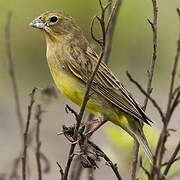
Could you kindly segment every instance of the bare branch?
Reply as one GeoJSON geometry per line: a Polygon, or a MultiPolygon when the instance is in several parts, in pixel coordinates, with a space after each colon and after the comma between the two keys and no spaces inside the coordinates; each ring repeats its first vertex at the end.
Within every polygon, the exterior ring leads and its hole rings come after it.
{"type": "MultiPolygon", "coordinates": [[[[110,14],[109,15],[109,19],[108,24],[106,30],[106,34],[105,36],[106,40],[104,41],[109,42],[104,44],[106,44],[105,46],[104,57],[107,57],[103,60],[107,61],[105,63],[108,61],[111,49],[112,38],[115,25],[115,24],[117,17],[118,11],[120,7],[121,1],[119,0],[117,0],[114,7],[113,6],[113,11],[110,6],[111,4],[112,6],[112,1],[110,0],[108,4],[104,7],[103,8],[102,2],[101,0],[99,1],[102,12],[102,14],[106,12],[104,11],[109,7],[110,11],[109,9],[110,14]]],[[[94,16],[92,20],[91,27],[91,35],[94,41],[95,40],[102,48],[103,44],[101,40],[96,38],[93,31],[95,19],[96,19],[100,22],[101,26],[103,24],[104,29],[105,27],[104,22],[102,23],[103,16],[102,15],[100,19],[98,16],[94,16]]],[[[80,168],[82,171],[82,166],[80,166],[80,163],[75,163],[77,164],[79,168],[76,168],[79,174],[80,171],[81,173],[80,168]]],[[[78,162],[78,161],[79,160],[75,161],[78,162]]],[[[73,175],[72,175],[73,177],[75,176],[73,175]]],[[[104,31],[103,29],[102,31],[104,31]]]]}
{"type": "MultiPolygon", "coordinates": [[[[105,61],[106,65],[109,58],[111,50],[112,40],[114,32],[115,26],[116,21],[118,13],[119,13],[120,5],[121,7],[122,0],[116,0],[115,4],[111,11],[109,18],[108,23],[106,30],[106,42],[107,42],[105,46],[105,52],[104,57],[106,57],[106,59],[104,59],[104,63],[105,61]]],[[[109,1],[110,4],[113,2],[109,1]]]]}
{"type": "Polygon", "coordinates": [[[107,156],[97,145],[92,142],[88,140],[88,144],[90,144],[90,145],[101,153],[101,157],[103,157],[110,166],[115,174],[118,180],[122,180],[122,178],[119,173],[118,171],[117,164],[113,164],[113,163],[107,156]]]}
{"type": "Polygon", "coordinates": [[[128,71],[126,72],[129,79],[129,80],[133,82],[144,95],[150,100],[159,113],[162,119],[164,119],[164,115],[160,107],[156,101],[154,101],[156,100],[152,98],[142,87],[137,81],[133,79],[131,75],[130,75],[128,71]]]}
{"type": "MultiPolygon", "coordinates": [[[[152,0],[153,8],[153,22],[150,22],[152,21],[148,19],[148,21],[150,24],[152,28],[153,34],[153,48],[151,64],[150,69],[148,71],[148,76],[147,91],[145,91],[142,88],[137,82],[135,83],[135,81],[132,81],[133,82],[139,87],[141,87],[140,89],[144,91],[146,95],[146,97],[144,101],[142,110],[143,108],[144,112],[147,106],[148,100],[148,99],[153,100],[153,102],[157,105],[157,104],[150,96],[150,95],[152,91],[152,83],[155,66],[156,61],[157,57],[157,23],[158,11],[157,0],[152,0]]],[[[134,151],[132,167],[132,180],[135,180],[136,176],[137,163],[138,159],[139,145],[138,143],[134,142],[134,151]]],[[[157,108],[162,118],[164,116],[159,106],[156,107],[155,105],[156,109],[157,108]]],[[[128,77],[130,78],[130,76],[128,77]]],[[[132,77],[131,79],[132,80],[132,77]]]]}
{"type": "Polygon", "coordinates": [[[180,19],[180,8],[178,8],[176,9],[179,17],[179,21],[180,19]]]}
{"type": "Polygon", "coordinates": [[[60,174],[61,174],[61,180],[63,180],[64,173],[62,168],[60,164],[57,162],[55,163],[58,165],[60,174]]]}
{"type": "MultiPolygon", "coordinates": [[[[74,161],[74,163],[72,169],[71,174],[69,179],[72,180],[79,180],[82,173],[83,167],[80,162],[79,158],[76,158],[74,161]]],[[[91,121],[92,123],[92,120],[94,117],[95,116],[89,113],[87,115],[87,119],[85,123],[81,123],[84,125],[82,126],[87,126],[86,129],[85,133],[89,132],[92,126],[91,121]]],[[[92,168],[89,169],[91,170],[88,169],[88,178],[91,178],[89,177],[93,178],[93,173],[91,173],[95,170],[92,168]],[[90,172],[91,175],[89,175],[90,172]]]]}
{"type": "Polygon", "coordinates": [[[166,115],[168,117],[167,120],[167,124],[173,111],[172,112],[172,107],[174,111],[174,103],[175,105],[177,100],[176,98],[171,108],[171,105],[173,100],[173,96],[176,91],[176,89],[174,92],[174,85],[176,73],[178,62],[178,61],[180,54],[180,35],[177,43],[177,49],[175,58],[173,67],[171,77],[172,75],[171,80],[169,94],[169,96],[166,115]]]}
{"type": "Polygon", "coordinates": [[[176,94],[177,93],[180,91],[180,86],[176,87],[178,88],[175,88],[173,93],[172,94],[172,99],[174,99],[174,97],[176,94]]]}
{"type": "Polygon", "coordinates": [[[23,136],[23,132],[24,126],[21,110],[20,106],[20,102],[19,98],[17,85],[16,80],[16,78],[14,70],[14,66],[12,56],[11,50],[10,33],[10,27],[12,15],[12,14],[11,10],[8,14],[7,20],[5,28],[5,35],[6,45],[7,61],[8,59],[9,74],[11,79],[13,91],[14,95],[15,105],[16,112],[18,120],[19,126],[20,131],[22,136],[23,136]]]}
{"type": "Polygon", "coordinates": [[[144,170],[145,174],[149,177],[147,178],[150,179],[150,172],[145,168],[144,167],[142,161],[142,157],[140,157],[140,167],[144,170]]]}
{"type": "MultiPolygon", "coordinates": [[[[171,118],[172,115],[175,110],[176,107],[178,106],[180,97],[180,91],[179,91],[176,96],[174,101],[169,111],[168,117],[171,118]]],[[[168,122],[167,121],[167,123],[168,123],[168,122]]]]}
{"type": "Polygon", "coordinates": [[[44,162],[45,166],[43,169],[43,170],[44,173],[48,173],[50,170],[50,163],[48,159],[45,155],[45,153],[44,155],[41,151],[40,153],[40,157],[43,162],[44,162]]]}
{"type": "Polygon", "coordinates": [[[164,171],[164,175],[166,176],[167,175],[170,168],[172,164],[173,164],[176,157],[180,149],[180,142],[179,142],[175,149],[175,150],[170,159],[168,165],[167,165],[165,170],[164,171]]]}
{"type": "MultiPolygon", "coordinates": [[[[174,163],[179,160],[180,160],[180,157],[178,157],[174,159],[172,163],[174,163]]],[[[168,162],[165,163],[161,165],[162,167],[168,165],[170,163],[168,162]]]]}
{"type": "MultiPolygon", "coordinates": [[[[151,22],[148,18],[148,21],[150,24],[152,28],[153,34],[153,53],[151,63],[150,69],[148,71],[148,79],[147,90],[147,94],[149,94],[150,96],[152,89],[152,82],[155,66],[156,61],[157,57],[157,23],[158,11],[157,0],[152,0],[153,8],[153,22],[151,22]]],[[[146,109],[146,107],[148,102],[148,98],[147,96],[144,102],[144,108],[142,109],[146,109]]]]}
{"type": "MultiPolygon", "coordinates": [[[[165,116],[163,123],[163,128],[160,135],[156,149],[156,152],[154,158],[154,166],[156,163],[158,159],[158,168],[160,169],[162,165],[162,162],[164,154],[166,149],[165,145],[166,145],[167,138],[169,135],[167,128],[168,128],[168,124],[174,111],[177,106],[179,102],[180,91],[179,93],[178,91],[178,87],[174,89],[174,84],[176,72],[177,66],[178,61],[180,52],[180,34],[179,36],[177,46],[177,51],[174,62],[173,68],[172,70],[171,81],[170,85],[169,96],[167,108],[165,116]],[[173,103],[173,99],[176,94],[176,96],[174,101],[173,103]]],[[[151,176],[153,180],[155,173],[154,168],[153,166],[151,174],[151,176]]],[[[158,173],[158,177],[159,179],[159,175],[158,173]]]]}
{"type": "MultiPolygon", "coordinates": [[[[87,87],[81,107],[80,111],[78,115],[77,122],[73,138],[75,142],[76,141],[77,141],[78,132],[81,122],[85,109],[87,102],[89,98],[89,94],[91,86],[92,83],[95,75],[98,69],[103,57],[104,51],[103,49],[102,52],[97,64],[93,73],[90,79],[87,84],[87,87]]],[[[69,154],[69,158],[65,168],[64,176],[64,180],[66,180],[68,176],[69,170],[73,157],[72,155],[74,151],[76,144],[72,144],[70,150],[69,154]]]]}
{"type": "Polygon", "coordinates": [[[41,145],[40,138],[40,124],[42,120],[41,117],[42,113],[41,106],[40,104],[38,105],[37,106],[35,117],[37,121],[36,132],[36,156],[37,168],[38,176],[38,180],[42,180],[42,171],[40,159],[41,159],[41,154],[40,149],[41,145]]]}
{"type": "Polygon", "coordinates": [[[28,106],[28,111],[26,124],[24,134],[24,146],[22,158],[22,174],[23,180],[26,180],[26,165],[27,161],[26,163],[27,155],[28,139],[28,134],[30,123],[32,111],[32,109],[34,102],[34,96],[37,89],[38,88],[33,88],[33,89],[30,95],[30,104],[28,106]]]}
{"type": "MultiPolygon", "coordinates": [[[[87,87],[82,104],[80,110],[79,115],[78,113],[77,123],[75,129],[73,138],[75,142],[76,141],[77,141],[78,132],[81,122],[85,109],[87,103],[89,98],[89,94],[91,87],[91,85],[95,76],[96,72],[97,72],[100,65],[103,59],[106,59],[105,55],[104,57],[106,43],[110,43],[108,42],[106,42],[105,36],[106,36],[105,19],[104,21],[105,15],[105,11],[108,7],[110,5],[103,7],[102,1],[100,0],[99,1],[101,9],[101,15],[100,19],[97,15],[96,17],[100,23],[101,27],[103,40],[102,43],[101,47],[102,49],[101,54],[99,58],[98,62],[90,78],[87,83],[87,87]]],[[[67,180],[68,175],[71,164],[73,157],[72,155],[74,151],[76,144],[72,144],[70,149],[69,156],[65,169],[64,174],[64,180],[67,180]]],[[[92,26],[94,24],[93,22],[92,26]]],[[[93,32],[92,30],[91,32],[93,32]]]]}
{"type": "Polygon", "coordinates": [[[70,112],[69,111],[73,114],[74,114],[75,117],[77,120],[78,116],[77,112],[72,109],[67,103],[65,109],[66,113],[70,112]]]}
{"type": "Polygon", "coordinates": [[[18,168],[21,161],[22,153],[21,151],[18,156],[13,160],[12,167],[13,167],[10,173],[9,178],[11,180],[18,179],[19,177],[18,172],[18,168]]]}
{"type": "Polygon", "coordinates": [[[92,39],[96,42],[101,46],[102,46],[102,41],[101,40],[96,38],[94,34],[94,30],[93,32],[95,20],[97,19],[97,16],[94,16],[91,23],[91,27],[90,30],[92,39]]]}

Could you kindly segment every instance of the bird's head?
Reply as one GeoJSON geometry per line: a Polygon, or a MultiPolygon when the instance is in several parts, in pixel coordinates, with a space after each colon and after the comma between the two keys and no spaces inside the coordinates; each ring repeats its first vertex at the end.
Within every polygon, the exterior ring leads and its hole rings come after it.
{"type": "Polygon", "coordinates": [[[40,29],[43,31],[44,31],[46,39],[49,39],[53,41],[63,41],[61,42],[71,41],[74,39],[82,38],[82,32],[79,26],[75,21],[73,18],[62,12],[53,11],[49,11],[44,13],[35,19],[30,23],[30,26],[40,29]]]}

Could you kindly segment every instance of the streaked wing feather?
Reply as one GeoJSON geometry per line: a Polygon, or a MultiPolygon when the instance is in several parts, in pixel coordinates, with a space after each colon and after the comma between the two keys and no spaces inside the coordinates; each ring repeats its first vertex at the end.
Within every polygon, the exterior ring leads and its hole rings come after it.
{"type": "MultiPolygon", "coordinates": [[[[93,81],[92,88],[94,91],[100,94],[114,105],[135,118],[136,119],[142,120],[146,123],[150,125],[148,121],[152,122],[144,113],[141,109],[137,104],[130,94],[122,85],[109,69],[104,63],[101,63],[96,75],[93,81]]],[[[70,51],[67,51],[67,53],[71,52],[70,53],[71,58],[67,59],[66,63],[68,67],[74,75],[80,79],[86,84],[96,66],[98,59],[98,57],[89,46],[86,51],[77,47],[71,47],[70,51]]]]}

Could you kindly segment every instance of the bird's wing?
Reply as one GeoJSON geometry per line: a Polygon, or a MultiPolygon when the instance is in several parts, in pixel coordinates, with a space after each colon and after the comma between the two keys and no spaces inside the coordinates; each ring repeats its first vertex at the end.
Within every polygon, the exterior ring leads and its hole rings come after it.
{"type": "MultiPolygon", "coordinates": [[[[135,101],[130,94],[113,74],[109,68],[103,63],[101,63],[97,72],[94,78],[91,88],[113,104],[136,119],[141,120],[150,125],[149,121],[152,122],[144,113],[142,110],[135,101]]],[[[95,52],[89,47],[85,50],[77,47],[70,47],[72,48],[68,49],[66,53],[70,53],[69,54],[71,58],[66,59],[65,63],[69,69],[76,77],[80,79],[86,84],[89,79],[91,76],[99,59],[95,52]]]]}

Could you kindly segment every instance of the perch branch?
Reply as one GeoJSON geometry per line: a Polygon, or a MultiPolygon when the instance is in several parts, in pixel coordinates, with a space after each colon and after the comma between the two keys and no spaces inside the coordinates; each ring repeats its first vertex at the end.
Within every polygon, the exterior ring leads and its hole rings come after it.
{"type": "MultiPolygon", "coordinates": [[[[105,35],[106,37],[106,31],[104,18],[105,12],[108,7],[111,4],[107,4],[104,8],[101,0],[99,0],[99,2],[101,9],[101,17],[97,17],[96,15],[98,21],[100,22],[102,33],[103,40],[101,44],[100,42],[101,48],[101,54],[98,61],[96,66],[90,78],[87,83],[87,87],[82,104],[79,112],[75,129],[73,138],[75,142],[76,141],[77,141],[78,132],[81,122],[85,109],[87,102],[89,98],[89,94],[91,87],[91,85],[95,76],[96,72],[97,72],[101,62],[102,62],[103,59],[105,61],[107,57],[104,56],[106,43],[108,43],[110,42],[106,42],[105,35]]],[[[64,175],[64,180],[67,180],[69,172],[70,167],[72,162],[73,157],[72,155],[74,151],[76,145],[75,143],[71,145],[70,149],[67,163],[65,168],[64,175]]],[[[112,21],[116,19],[115,18],[113,19],[112,18],[110,23],[112,23],[112,21]]],[[[116,0],[118,1],[120,0],[116,0]]]]}

